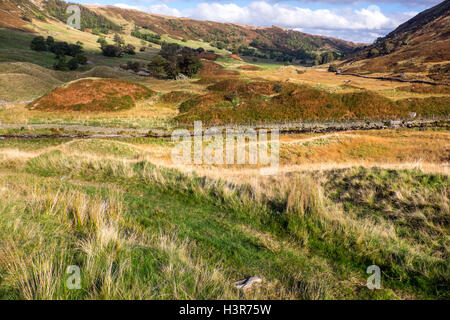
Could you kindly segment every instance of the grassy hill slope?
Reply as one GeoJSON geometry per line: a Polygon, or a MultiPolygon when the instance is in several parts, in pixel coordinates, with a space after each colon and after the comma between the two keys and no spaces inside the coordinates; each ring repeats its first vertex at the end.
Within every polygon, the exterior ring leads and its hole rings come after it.
{"type": "Polygon", "coordinates": [[[373,44],[340,65],[340,71],[364,74],[383,73],[401,77],[405,79],[421,78],[438,82],[450,82],[450,1],[446,0],[438,5],[423,12],[401,25],[385,37],[379,39],[373,44]]]}

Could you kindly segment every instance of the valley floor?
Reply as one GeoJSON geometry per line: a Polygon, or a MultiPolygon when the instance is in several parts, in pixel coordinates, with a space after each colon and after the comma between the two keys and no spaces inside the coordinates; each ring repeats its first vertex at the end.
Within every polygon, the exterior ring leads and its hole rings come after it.
{"type": "MultiPolygon", "coordinates": [[[[36,31],[59,40],[83,41],[90,64],[77,71],[63,72],[49,69],[56,59],[48,52],[34,52],[28,48],[33,35],[0,28],[0,85],[0,299],[450,299],[450,240],[450,132],[448,127],[450,92],[448,87],[415,85],[327,73],[327,68],[307,68],[257,61],[251,64],[234,58],[222,49],[214,61],[202,60],[206,67],[195,78],[180,81],[137,76],[118,67],[129,61],[137,61],[146,66],[159,49],[155,44],[131,57],[111,58],[101,56],[96,37],[89,33],[67,30],[59,25],[37,22],[36,31]],[[148,136],[156,132],[168,133],[180,128],[192,129],[192,120],[202,120],[205,128],[215,125],[240,124],[262,126],[277,123],[294,130],[289,134],[280,134],[279,167],[275,175],[260,175],[261,165],[181,165],[172,163],[173,141],[167,137],[148,136]],[[128,107],[117,111],[106,93],[112,79],[128,81],[128,86],[144,86],[152,92],[140,100],[130,98],[128,107]],[[76,100],[85,93],[81,85],[103,82],[90,96],[103,96],[104,105],[96,101],[97,110],[76,100]],[[373,291],[367,288],[367,267],[378,265],[381,271],[381,288],[373,291]],[[246,290],[237,289],[233,282],[251,276],[261,277],[262,285],[246,290]],[[69,266],[78,266],[81,278],[80,290],[69,290],[67,284],[70,279],[69,266]],[[326,121],[334,125],[347,122],[351,124],[341,130],[321,131],[326,121]],[[402,127],[401,121],[429,124],[402,127]],[[35,100],[44,96],[47,103],[40,108],[35,100]],[[307,122],[311,132],[296,130],[307,122]],[[62,96],[67,104],[55,103],[62,96]],[[384,130],[370,130],[375,124],[384,130]]],[[[127,35],[127,42],[140,46],[140,40],[127,35]]],[[[201,45],[189,40],[186,45],[201,45]]]]}
{"type": "Polygon", "coordinates": [[[373,132],[355,131],[346,133],[282,135],[280,141],[281,164],[277,176],[260,176],[257,168],[171,165],[169,153],[174,144],[168,139],[141,138],[103,139],[8,139],[0,142],[0,297],[8,299],[370,299],[448,299],[449,217],[449,163],[450,137],[448,131],[436,129],[415,130],[400,129],[373,132]],[[376,264],[382,271],[382,289],[368,290],[366,267],[376,264]],[[67,290],[68,265],[77,265],[81,271],[81,290],[67,290]],[[249,276],[257,276],[263,279],[262,286],[243,291],[235,288],[233,282],[249,276]]]}

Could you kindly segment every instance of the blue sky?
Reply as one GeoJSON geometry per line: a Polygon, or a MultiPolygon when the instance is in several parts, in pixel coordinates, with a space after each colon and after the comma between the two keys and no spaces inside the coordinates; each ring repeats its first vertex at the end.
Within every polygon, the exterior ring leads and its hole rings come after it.
{"type": "Polygon", "coordinates": [[[180,17],[189,17],[194,19],[236,23],[258,26],[270,26],[274,25],[292,29],[312,34],[331,36],[355,42],[371,42],[378,37],[387,34],[398,26],[418,13],[441,2],[440,0],[370,0],[366,1],[354,0],[299,0],[295,1],[273,0],[242,0],[238,1],[216,0],[209,1],[199,0],[190,0],[184,1],[172,0],[74,0],[83,4],[91,4],[114,5],[125,8],[132,8],[144,11],[180,17]]]}

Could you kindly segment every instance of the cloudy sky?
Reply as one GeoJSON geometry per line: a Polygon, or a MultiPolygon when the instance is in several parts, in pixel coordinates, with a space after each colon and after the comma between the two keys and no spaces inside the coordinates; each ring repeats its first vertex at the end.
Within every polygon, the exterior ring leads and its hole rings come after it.
{"type": "Polygon", "coordinates": [[[441,0],[322,0],[241,0],[237,1],[219,0],[206,1],[202,0],[189,0],[185,1],[173,0],[79,0],[73,2],[108,5],[113,5],[125,8],[132,8],[144,11],[180,17],[189,17],[195,19],[237,23],[258,26],[280,26],[312,34],[331,36],[351,41],[368,43],[380,36],[387,34],[398,26],[418,13],[434,5],[438,4],[441,0]]]}

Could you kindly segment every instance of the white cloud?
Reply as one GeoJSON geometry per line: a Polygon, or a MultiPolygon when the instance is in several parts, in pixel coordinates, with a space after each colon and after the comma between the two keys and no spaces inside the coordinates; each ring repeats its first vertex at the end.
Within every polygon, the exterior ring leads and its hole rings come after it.
{"type": "Polygon", "coordinates": [[[374,30],[389,29],[395,27],[397,23],[382,13],[379,7],[372,5],[365,9],[357,10],[336,10],[322,9],[314,10],[280,4],[270,4],[266,2],[258,1],[260,2],[253,2],[246,6],[241,7],[234,4],[206,3],[199,4],[196,8],[184,11],[189,17],[224,22],[242,23],[261,26],[276,25],[293,28],[348,29],[374,30]]]}
{"type": "Polygon", "coordinates": [[[146,8],[142,6],[138,6],[130,5],[122,3],[117,3],[112,6],[114,6],[125,9],[143,10],[146,10],[146,8]]]}
{"type": "MultiPolygon", "coordinates": [[[[377,5],[371,5],[366,8],[358,9],[320,9],[314,10],[286,4],[263,1],[254,1],[247,5],[240,6],[233,3],[200,3],[195,7],[181,11],[164,4],[157,4],[146,7],[145,11],[178,17],[183,16],[195,19],[245,24],[257,26],[270,26],[275,25],[302,31],[308,33],[332,36],[358,42],[371,42],[378,36],[386,34],[411,17],[414,12],[406,12],[402,14],[386,15],[377,5]]],[[[123,4],[116,4],[116,6],[123,6],[123,4]]]]}
{"type": "Polygon", "coordinates": [[[179,17],[182,15],[180,11],[178,9],[169,7],[165,4],[155,4],[157,5],[153,5],[149,6],[147,11],[154,13],[166,15],[171,16],[179,17]]]}

